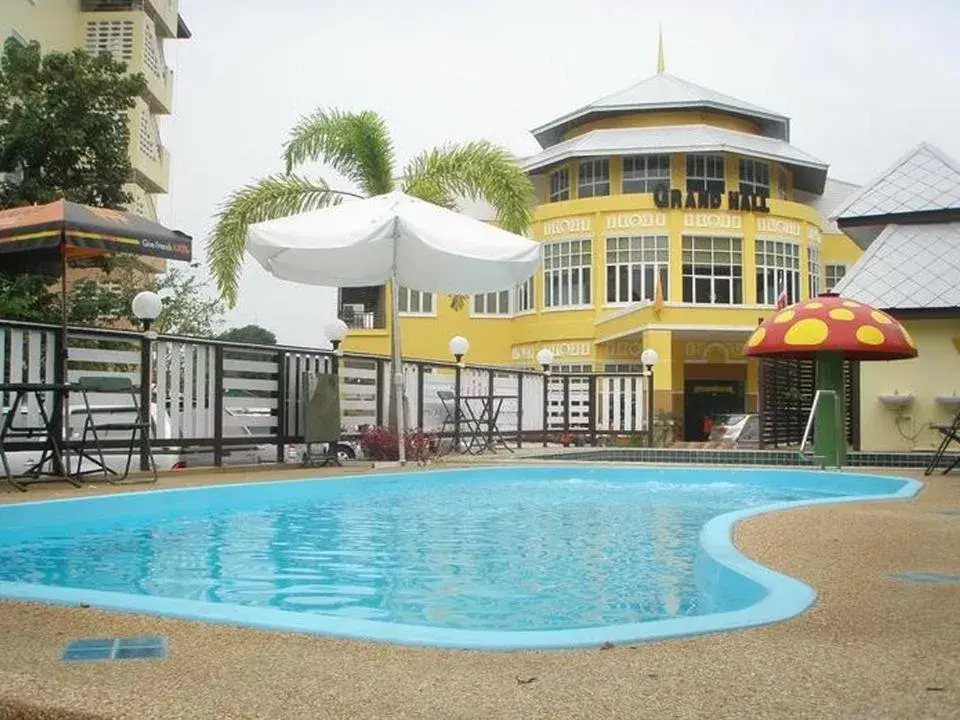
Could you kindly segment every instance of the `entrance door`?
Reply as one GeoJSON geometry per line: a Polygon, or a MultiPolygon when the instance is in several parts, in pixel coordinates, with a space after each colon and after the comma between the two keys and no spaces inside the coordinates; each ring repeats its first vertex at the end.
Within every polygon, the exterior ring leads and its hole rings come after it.
{"type": "Polygon", "coordinates": [[[688,441],[704,441],[708,439],[704,426],[704,420],[707,416],[714,417],[719,415],[745,412],[744,383],[740,381],[697,379],[684,381],[684,439],[688,441]]]}

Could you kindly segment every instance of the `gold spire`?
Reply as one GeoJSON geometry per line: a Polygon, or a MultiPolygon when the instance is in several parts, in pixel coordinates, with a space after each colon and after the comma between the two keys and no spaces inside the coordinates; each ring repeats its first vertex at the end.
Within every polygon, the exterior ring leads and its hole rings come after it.
{"type": "Polygon", "coordinates": [[[661,74],[665,72],[665,66],[663,42],[662,29],[662,24],[659,28],[658,56],[657,65],[657,73],[661,74]]]}

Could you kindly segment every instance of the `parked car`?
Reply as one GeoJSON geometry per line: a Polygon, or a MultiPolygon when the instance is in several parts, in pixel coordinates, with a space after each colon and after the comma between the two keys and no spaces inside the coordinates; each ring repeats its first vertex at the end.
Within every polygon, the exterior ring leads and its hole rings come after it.
{"type": "Polygon", "coordinates": [[[759,416],[755,414],[739,413],[741,414],[726,414],[715,416],[713,420],[713,425],[709,437],[710,441],[730,443],[739,447],[757,447],[759,443],[759,416]]]}

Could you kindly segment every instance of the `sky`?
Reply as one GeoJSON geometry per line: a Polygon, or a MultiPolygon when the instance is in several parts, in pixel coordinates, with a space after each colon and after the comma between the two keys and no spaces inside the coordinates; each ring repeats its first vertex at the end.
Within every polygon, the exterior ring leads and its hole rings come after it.
{"type": "MultiPolygon", "coordinates": [[[[206,266],[204,247],[219,206],[232,190],[283,168],[279,154],[289,131],[299,118],[319,107],[378,111],[391,126],[399,164],[421,150],[446,142],[487,138],[524,157],[540,149],[528,130],[596,99],[639,82],[656,72],[658,26],[662,25],[667,73],[791,117],[791,144],[830,164],[829,176],[862,185],[923,140],[960,159],[960,93],[956,92],[960,57],[955,28],[960,27],[960,3],[955,0],[752,0],[269,0],[180,0],[180,12],[194,36],[165,44],[167,62],[175,71],[174,115],[161,123],[161,132],[172,156],[171,192],[158,203],[162,221],[193,236],[196,259],[206,266]]],[[[240,303],[228,315],[228,327],[256,323],[274,331],[282,344],[326,347],[323,328],[335,315],[336,290],[291,284],[272,278],[248,257],[243,268],[240,303]]],[[[326,168],[316,165],[305,172],[327,178],[336,189],[353,189],[326,168]]]]}

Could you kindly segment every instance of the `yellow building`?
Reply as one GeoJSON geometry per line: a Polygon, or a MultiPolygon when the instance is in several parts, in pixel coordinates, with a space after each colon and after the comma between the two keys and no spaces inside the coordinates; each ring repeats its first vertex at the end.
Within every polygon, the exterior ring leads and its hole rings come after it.
{"type": "Polygon", "coordinates": [[[841,228],[867,250],[836,289],[842,294],[885,310],[903,323],[917,345],[918,357],[907,361],[861,363],[859,403],[860,446],[863,451],[907,451],[935,449],[942,437],[935,426],[949,425],[960,410],[960,164],[935,147],[925,143],[913,148],[834,211],[841,228]]]}
{"type": "Polygon", "coordinates": [[[157,122],[158,116],[171,114],[173,106],[173,74],[164,60],[164,42],[169,39],[189,39],[190,33],[178,12],[178,0],[3,0],[0,15],[0,40],[13,37],[23,42],[38,41],[43,52],[63,52],[78,48],[94,53],[106,51],[125,63],[131,73],[143,73],[148,87],[130,114],[130,156],[134,175],[126,189],[132,195],[131,210],[151,219],[157,219],[155,196],[170,191],[170,157],[161,140],[157,122]]]}
{"type": "MultiPolygon", "coordinates": [[[[757,366],[743,357],[742,344],[784,291],[789,303],[815,295],[835,283],[863,252],[827,218],[834,208],[857,187],[827,178],[827,165],[791,144],[789,118],[664,73],[662,54],[657,73],[638,84],[563,115],[532,131],[543,151],[522,161],[535,185],[538,203],[530,235],[543,244],[543,266],[533,278],[513,290],[470,298],[466,308],[454,311],[448,298],[401,289],[401,333],[405,358],[448,360],[448,338],[460,334],[470,339],[469,362],[534,368],[539,348],[550,347],[560,372],[637,372],[642,349],[655,348],[660,358],[655,371],[655,406],[683,421],[685,439],[700,439],[703,416],[757,408],[757,366]]],[[[381,288],[341,289],[340,314],[351,328],[343,348],[353,352],[387,353],[388,294],[381,288]]]]}

